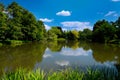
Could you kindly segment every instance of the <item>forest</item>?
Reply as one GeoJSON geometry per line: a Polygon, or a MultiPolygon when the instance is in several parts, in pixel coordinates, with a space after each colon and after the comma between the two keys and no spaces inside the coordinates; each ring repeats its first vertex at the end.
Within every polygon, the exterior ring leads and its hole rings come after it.
{"type": "Polygon", "coordinates": [[[20,41],[32,41],[49,40],[83,40],[94,42],[107,43],[116,43],[116,44],[120,43],[120,17],[114,22],[107,22],[109,21],[102,19],[104,20],[98,20],[93,26],[93,30],[87,29],[85,29],[82,31],[73,30],[69,31],[63,31],[61,27],[57,26],[52,26],[50,30],[46,30],[45,27],[44,23],[41,21],[36,19],[34,15],[32,13],[25,9],[17,3],[15,2],[13,2],[7,6],[3,6],[5,5],[2,3],[0,3],[0,43],[5,43],[13,40],[20,41]]]}

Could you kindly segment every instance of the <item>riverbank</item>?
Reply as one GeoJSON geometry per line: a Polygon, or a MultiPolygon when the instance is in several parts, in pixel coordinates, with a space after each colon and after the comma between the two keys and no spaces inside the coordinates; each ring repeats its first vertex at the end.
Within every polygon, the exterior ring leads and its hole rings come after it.
{"type": "Polygon", "coordinates": [[[25,69],[19,69],[14,72],[10,72],[6,73],[3,74],[0,79],[3,80],[118,80],[119,78],[119,74],[118,76],[116,72],[115,74],[112,70],[108,69],[104,69],[100,70],[96,69],[92,70],[94,69],[87,68],[86,71],[82,71],[77,69],[76,70],[70,69],[60,70],[62,71],[51,72],[47,73],[39,69],[38,69],[35,71],[28,71],[25,69]]]}

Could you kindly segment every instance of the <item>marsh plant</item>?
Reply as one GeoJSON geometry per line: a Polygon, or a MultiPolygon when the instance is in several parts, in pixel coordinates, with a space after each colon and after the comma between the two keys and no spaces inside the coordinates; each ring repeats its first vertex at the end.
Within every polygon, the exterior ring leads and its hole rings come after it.
{"type": "Polygon", "coordinates": [[[49,72],[47,73],[42,70],[38,69],[34,71],[29,71],[25,69],[19,68],[21,69],[18,69],[14,72],[8,72],[3,74],[0,79],[3,80],[119,80],[117,72],[115,74],[115,71],[110,69],[97,69],[87,68],[86,71],[81,70],[77,69],[74,70],[74,69],[69,68],[64,70],[60,70],[55,72],[49,72]]]}

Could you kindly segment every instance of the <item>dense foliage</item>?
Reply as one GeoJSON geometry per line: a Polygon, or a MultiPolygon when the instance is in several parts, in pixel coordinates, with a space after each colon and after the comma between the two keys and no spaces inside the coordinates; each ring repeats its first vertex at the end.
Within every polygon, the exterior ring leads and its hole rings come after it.
{"type": "Polygon", "coordinates": [[[26,40],[30,41],[39,40],[43,39],[45,35],[45,31],[46,33],[45,28],[43,22],[39,21],[37,21],[35,17],[34,18],[33,14],[28,11],[20,6],[15,2],[12,3],[5,8],[4,7],[1,3],[0,6],[0,41],[4,41],[2,42],[9,40],[26,40]]]}
{"type": "Polygon", "coordinates": [[[101,20],[96,22],[93,27],[93,30],[87,29],[82,30],[84,31],[71,30],[73,31],[61,31],[56,27],[51,28],[48,32],[51,32],[50,36],[54,36],[54,39],[56,36],[56,40],[58,38],[65,38],[67,40],[83,40],[95,42],[108,43],[120,43],[120,18],[117,18],[119,19],[114,22],[109,22],[105,20],[101,20]],[[57,37],[60,35],[61,35],[61,37],[57,37]]]}
{"type": "Polygon", "coordinates": [[[47,31],[45,28],[44,23],[42,21],[36,20],[35,16],[30,12],[19,5],[15,2],[12,3],[6,7],[1,3],[0,4],[0,42],[4,42],[13,40],[28,41],[32,41],[47,40],[83,40],[96,42],[109,43],[120,43],[120,17],[114,22],[109,22],[105,20],[101,20],[96,22],[93,27],[93,30],[87,29],[85,29],[82,31],[73,30],[69,31],[63,31],[61,27],[56,27],[58,26],[51,27],[51,29],[47,31]]]}

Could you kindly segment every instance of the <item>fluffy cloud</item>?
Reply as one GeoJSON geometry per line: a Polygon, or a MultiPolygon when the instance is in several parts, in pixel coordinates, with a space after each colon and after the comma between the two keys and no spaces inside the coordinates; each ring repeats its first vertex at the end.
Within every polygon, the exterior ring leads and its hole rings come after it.
{"type": "Polygon", "coordinates": [[[44,23],[45,27],[46,30],[52,29],[51,28],[49,25],[45,24],[44,23]]]}
{"type": "Polygon", "coordinates": [[[110,11],[104,16],[115,16],[115,17],[119,15],[115,12],[117,11],[110,11]]]}
{"type": "Polygon", "coordinates": [[[69,11],[62,10],[62,11],[56,13],[56,15],[61,16],[71,16],[71,12],[69,11]]]}
{"type": "Polygon", "coordinates": [[[114,2],[119,2],[120,0],[111,0],[114,2]]]}
{"type": "Polygon", "coordinates": [[[64,21],[66,22],[61,22],[61,24],[62,24],[64,29],[75,30],[73,29],[77,30],[81,30],[82,31],[86,28],[92,29],[92,25],[91,27],[90,22],[86,22],[74,21],[64,21]]]}
{"type": "Polygon", "coordinates": [[[54,19],[43,18],[38,19],[44,22],[52,22],[53,20],[54,19]]]}

